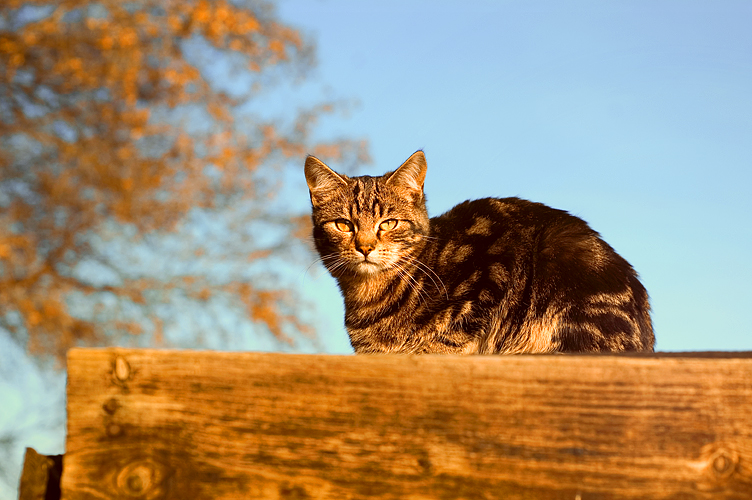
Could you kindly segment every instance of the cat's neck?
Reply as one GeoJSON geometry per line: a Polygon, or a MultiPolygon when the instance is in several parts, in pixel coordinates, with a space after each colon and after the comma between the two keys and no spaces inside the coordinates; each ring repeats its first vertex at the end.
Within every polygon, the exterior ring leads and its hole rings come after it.
{"type": "Polygon", "coordinates": [[[407,299],[419,285],[415,277],[420,273],[420,266],[426,267],[420,262],[421,254],[416,252],[418,255],[410,255],[395,267],[373,274],[357,274],[338,276],[337,280],[344,298],[346,310],[367,309],[372,317],[378,315],[378,311],[389,309],[390,304],[397,300],[402,303],[401,307],[408,314],[412,301],[407,299]]]}
{"type": "Polygon", "coordinates": [[[394,269],[372,274],[361,274],[341,276],[337,278],[338,283],[344,297],[346,306],[359,307],[366,306],[383,302],[386,296],[398,291],[402,291],[403,286],[401,286],[404,280],[400,276],[404,271],[394,269]]]}

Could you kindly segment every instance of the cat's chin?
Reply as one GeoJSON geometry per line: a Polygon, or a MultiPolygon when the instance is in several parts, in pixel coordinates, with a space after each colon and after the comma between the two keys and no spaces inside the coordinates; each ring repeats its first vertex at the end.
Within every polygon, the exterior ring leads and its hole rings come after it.
{"type": "Polygon", "coordinates": [[[367,261],[363,261],[356,265],[355,272],[360,275],[364,275],[368,276],[378,274],[384,271],[386,268],[383,264],[367,261]]]}

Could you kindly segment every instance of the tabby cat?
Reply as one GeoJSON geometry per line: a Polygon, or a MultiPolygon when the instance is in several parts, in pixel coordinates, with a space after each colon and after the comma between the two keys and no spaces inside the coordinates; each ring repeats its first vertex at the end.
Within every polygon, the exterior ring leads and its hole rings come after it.
{"type": "Polygon", "coordinates": [[[423,188],[427,162],[422,151],[417,151],[397,169],[380,177],[350,177],[336,173],[312,155],[306,159],[305,174],[311,197],[314,242],[324,265],[337,281],[345,301],[345,322],[355,353],[532,353],[653,351],[654,342],[648,297],[634,270],[582,220],[563,211],[517,198],[489,198],[463,202],[442,215],[428,219],[423,188]]]}

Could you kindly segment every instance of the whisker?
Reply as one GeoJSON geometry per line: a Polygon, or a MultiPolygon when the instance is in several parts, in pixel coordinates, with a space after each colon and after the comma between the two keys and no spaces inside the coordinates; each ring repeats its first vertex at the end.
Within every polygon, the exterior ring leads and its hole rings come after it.
{"type": "Polygon", "coordinates": [[[419,302],[420,304],[424,300],[428,301],[430,298],[425,291],[416,278],[410,273],[401,265],[399,263],[395,263],[395,268],[399,277],[403,279],[411,289],[417,293],[419,302]]]}
{"type": "Polygon", "coordinates": [[[314,259],[307,267],[306,267],[302,273],[304,278],[313,266],[320,262],[326,267],[326,265],[324,262],[324,258],[328,257],[329,256],[325,256],[314,259]]]}
{"type": "Polygon", "coordinates": [[[330,264],[325,264],[325,266],[329,271],[333,276],[335,272],[336,271],[347,266],[348,262],[344,259],[340,259],[330,264]]]}
{"type": "Polygon", "coordinates": [[[333,276],[336,270],[347,265],[349,263],[344,259],[343,259],[339,253],[335,252],[325,255],[321,256],[309,264],[304,271],[303,275],[307,274],[311,267],[320,262],[333,276]]]}
{"type": "Polygon", "coordinates": [[[434,285],[439,291],[443,290],[447,300],[449,300],[448,290],[439,276],[427,265],[418,259],[408,255],[402,256],[408,263],[415,265],[416,268],[424,272],[428,278],[432,281],[434,285]],[[439,286],[440,283],[441,289],[439,286]]]}

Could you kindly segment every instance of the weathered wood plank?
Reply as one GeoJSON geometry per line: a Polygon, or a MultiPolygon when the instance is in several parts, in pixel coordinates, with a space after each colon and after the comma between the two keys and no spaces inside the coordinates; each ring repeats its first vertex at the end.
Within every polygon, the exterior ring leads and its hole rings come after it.
{"type": "Polygon", "coordinates": [[[61,495],[60,488],[60,481],[62,469],[62,455],[57,455],[49,456],[40,454],[32,448],[26,448],[24,463],[19,486],[19,500],[59,500],[61,495]]]}
{"type": "Polygon", "coordinates": [[[421,356],[330,356],[109,349],[71,351],[68,360],[68,433],[62,489],[64,500],[99,498],[200,499],[258,498],[507,499],[584,499],[751,498],[752,486],[752,359],[748,353],[725,356],[421,356]]]}

